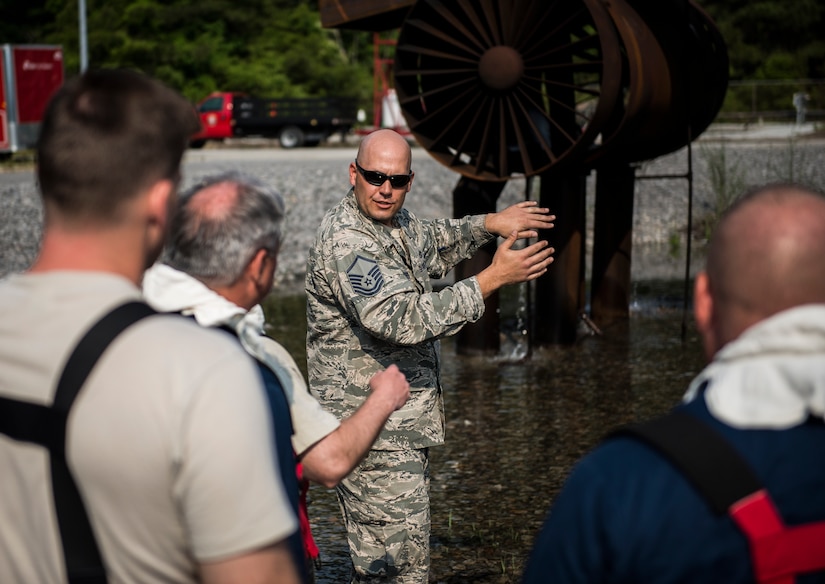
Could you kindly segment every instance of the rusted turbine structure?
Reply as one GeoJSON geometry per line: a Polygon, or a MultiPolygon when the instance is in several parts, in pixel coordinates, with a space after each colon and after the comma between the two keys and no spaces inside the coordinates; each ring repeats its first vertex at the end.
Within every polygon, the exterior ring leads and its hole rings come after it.
{"type": "MultiPolygon", "coordinates": [[[[536,282],[532,314],[532,342],[540,345],[572,342],[585,304],[585,178],[592,172],[597,173],[590,304],[592,320],[601,325],[628,316],[635,163],[680,150],[703,132],[719,112],[727,88],[728,66],[726,46],[710,17],[691,0],[319,0],[323,25],[376,32],[400,28],[394,59],[394,84],[407,125],[419,144],[437,161],[461,175],[453,193],[454,216],[492,211],[507,179],[539,179],[540,205],[550,207],[558,217],[555,229],[547,235],[557,251],[553,269],[536,282]]],[[[468,353],[498,350],[498,298],[492,297],[483,321],[465,329],[458,340],[459,351],[468,353]]],[[[480,271],[496,252],[494,246],[459,268],[459,278],[480,271]]]]}

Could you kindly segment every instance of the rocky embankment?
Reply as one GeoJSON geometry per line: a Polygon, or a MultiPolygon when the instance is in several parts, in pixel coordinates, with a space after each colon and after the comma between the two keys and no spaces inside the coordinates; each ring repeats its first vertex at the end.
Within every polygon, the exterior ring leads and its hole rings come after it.
{"type": "MultiPolygon", "coordinates": [[[[347,165],[356,147],[338,146],[329,157],[320,148],[297,151],[221,149],[190,156],[184,168],[184,183],[188,184],[208,174],[228,168],[238,168],[271,182],[284,194],[288,208],[284,245],[280,255],[276,285],[286,290],[300,288],[306,255],[324,211],[340,199],[348,187],[347,165]]],[[[709,136],[694,143],[692,148],[693,186],[693,265],[701,264],[701,249],[707,225],[711,224],[728,195],[719,185],[724,181],[727,189],[737,192],[748,186],[772,181],[792,179],[825,188],[825,143],[819,140],[792,138],[753,141],[720,139],[709,136]]],[[[638,165],[634,200],[633,279],[666,279],[683,277],[687,239],[689,184],[687,178],[647,179],[641,177],[656,175],[686,176],[688,170],[688,151],[684,150],[638,165]]],[[[26,268],[36,255],[41,229],[41,207],[31,169],[12,169],[0,174],[0,277],[26,268]]],[[[407,198],[407,207],[422,217],[452,216],[452,193],[459,176],[436,162],[422,148],[413,148],[413,164],[416,175],[414,186],[407,198]]],[[[502,206],[521,200],[526,196],[526,180],[510,180],[498,202],[502,206]]],[[[587,211],[588,225],[592,225],[596,173],[588,177],[587,211]]],[[[588,248],[592,239],[592,227],[588,227],[588,248]]]]}

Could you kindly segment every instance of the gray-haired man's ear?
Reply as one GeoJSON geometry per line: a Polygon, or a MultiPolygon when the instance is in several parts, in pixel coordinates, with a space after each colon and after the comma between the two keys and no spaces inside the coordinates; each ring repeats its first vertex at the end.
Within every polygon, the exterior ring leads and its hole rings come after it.
{"type": "Polygon", "coordinates": [[[259,249],[253,257],[247,269],[247,274],[251,277],[255,290],[257,298],[253,305],[261,302],[272,290],[274,280],[274,276],[277,266],[277,256],[265,249],[259,249]]]}

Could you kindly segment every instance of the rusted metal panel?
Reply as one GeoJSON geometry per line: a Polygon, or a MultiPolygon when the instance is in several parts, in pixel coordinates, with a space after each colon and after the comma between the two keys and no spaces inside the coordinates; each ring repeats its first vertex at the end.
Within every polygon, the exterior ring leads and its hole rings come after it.
{"type": "Polygon", "coordinates": [[[533,320],[531,324],[531,346],[544,346],[575,343],[577,337],[578,325],[584,306],[585,276],[586,192],[586,174],[571,172],[558,177],[547,175],[540,175],[540,206],[549,208],[558,218],[555,229],[540,232],[539,237],[548,239],[555,250],[554,261],[547,273],[536,280],[534,301],[533,320]]]}
{"type": "MultiPolygon", "coordinates": [[[[477,322],[468,324],[456,334],[456,350],[459,355],[471,355],[497,354],[500,349],[499,294],[497,290],[485,300],[485,312],[477,322]]],[[[494,213],[497,209],[497,201],[505,185],[503,182],[479,181],[462,176],[453,192],[453,217],[460,218],[468,215],[494,213]]],[[[459,281],[477,274],[491,265],[497,246],[496,239],[478,250],[473,257],[458,264],[455,269],[455,280],[459,281]]]]}
{"type": "Polygon", "coordinates": [[[341,28],[377,32],[401,27],[410,8],[415,4],[415,0],[318,0],[322,26],[326,28],[341,28]]]}
{"type": "Polygon", "coordinates": [[[605,327],[618,320],[626,320],[629,316],[629,307],[631,299],[631,271],[635,169],[627,162],[601,166],[597,170],[595,211],[594,215],[591,293],[591,318],[600,327],[605,327]]]}

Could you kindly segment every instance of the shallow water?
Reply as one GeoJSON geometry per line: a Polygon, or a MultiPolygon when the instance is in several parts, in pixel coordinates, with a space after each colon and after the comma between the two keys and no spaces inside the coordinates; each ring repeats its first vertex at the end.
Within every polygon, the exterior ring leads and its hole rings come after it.
{"type": "MultiPolygon", "coordinates": [[[[517,583],[533,540],[554,497],[576,460],[612,428],[665,412],[680,399],[690,380],[703,366],[700,344],[689,314],[683,343],[681,283],[635,284],[630,320],[604,330],[602,336],[583,335],[574,346],[535,349],[527,360],[513,361],[501,358],[457,356],[451,339],[442,343],[443,377],[447,423],[447,444],[431,449],[432,559],[430,582],[452,583],[517,583]]],[[[334,492],[312,485],[309,512],[324,564],[317,574],[318,584],[335,584],[348,581],[349,563],[345,534],[334,492]]],[[[275,297],[266,305],[273,336],[280,339],[304,367],[303,297],[275,297]]]]}

